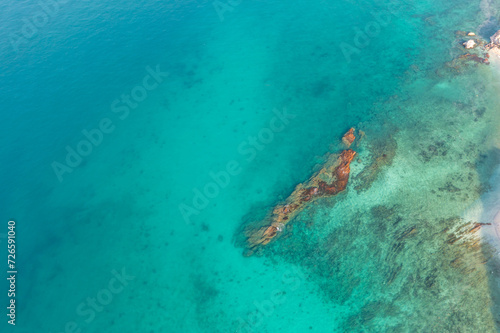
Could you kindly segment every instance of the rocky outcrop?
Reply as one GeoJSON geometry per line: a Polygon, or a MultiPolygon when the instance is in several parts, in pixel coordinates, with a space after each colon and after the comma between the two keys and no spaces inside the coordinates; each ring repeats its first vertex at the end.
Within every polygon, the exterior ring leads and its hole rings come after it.
{"type": "Polygon", "coordinates": [[[494,35],[490,37],[490,39],[491,43],[497,46],[500,46],[500,30],[498,30],[494,35]]]}
{"type": "MultiPolygon", "coordinates": [[[[284,203],[276,205],[268,216],[256,226],[252,225],[248,226],[244,231],[246,239],[246,249],[245,256],[250,256],[262,246],[266,245],[272,240],[284,229],[286,224],[289,222],[306,207],[319,198],[330,196],[334,196],[345,190],[349,180],[350,170],[350,164],[356,155],[356,152],[350,149],[346,149],[339,154],[334,154],[330,155],[320,171],[314,174],[307,182],[297,185],[295,189],[285,201],[284,203]]],[[[355,137],[353,128],[344,136],[346,143],[353,144],[355,137]]]]}
{"type": "Polygon", "coordinates": [[[473,49],[476,45],[475,41],[471,39],[464,43],[463,44],[466,49],[473,49]]]}
{"type": "Polygon", "coordinates": [[[349,148],[354,141],[356,137],[355,138],[354,132],[354,128],[352,128],[343,136],[342,140],[343,144],[347,146],[349,148]]]}

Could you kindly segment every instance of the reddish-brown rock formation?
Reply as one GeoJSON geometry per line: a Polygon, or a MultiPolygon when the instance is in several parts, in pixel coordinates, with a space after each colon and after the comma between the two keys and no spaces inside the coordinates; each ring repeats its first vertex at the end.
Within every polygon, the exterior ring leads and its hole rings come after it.
{"type": "MultiPolygon", "coordinates": [[[[483,58],[476,54],[467,53],[461,55],[449,62],[445,62],[445,68],[453,70],[457,72],[461,72],[464,66],[465,66],[477,63],[482,64],[489,65],[490,63],[488,57],[489,59],[488,53],[486,53],[484,58],[483,58]]],[[[438,72],[440,71],[439,69],[438,72]]]]}
{"type": "Polygon", "coordinates": [[[355,138],[354,132],[354,128],[352,128],[343,136],[342,141],[349,149],[350,146],[354,141],[356,137],[355,138]]]}
{"type": "MultiPolygon", "coordinates": [[[[250,226],[245,230],[247,252],[244,254],[248,256],[253,254],[259,247],[267,244],[282,231],[286,224],[292,220],[301,211],[312,202],[321,197],[336,195],[345,189],[349,180],[350,168],[350,164],[356,155],[355,151],[349,149],[341,152],[341,155],[330,155],[322,169],[315,174],[305,183],[299,184],[283,204],[279,204],[275,206],[272,212],[265,220],[261,222],[257,228],[250,226]]],[[[354,128],[347,132],[353,135],[354,128]]]]}

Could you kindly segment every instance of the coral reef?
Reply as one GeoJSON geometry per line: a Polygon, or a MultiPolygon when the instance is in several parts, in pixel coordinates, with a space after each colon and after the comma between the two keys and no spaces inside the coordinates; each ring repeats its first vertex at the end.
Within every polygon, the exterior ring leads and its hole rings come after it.
{"type": "Polygon", "coordinates": [[[380,173],[383,169],[383,167],[391,165],[396,154],[397,146],[397,142],[393,137],[394,133],[391,134],[383,140],[378,140],[374,141],[369,144],[369,150],[371,151],[372,159],[370,163],[354,178],[356,191],[361,192],[369,189],[380,173]]]}
{"type": "Polygon", "coordinates": [[[451,70],[459,73],[463,71],[463,68],[472,65],[483,64],[488,65],[490,64],[489,59],[489,54],[487,53],[484,54],[483,57],[477,54],[466,53],[459,56],[449,62],[445,63],[445,69],[451,70]]]}
{"type": "Polygon", "coordinates": [[[475,41],[471,39],[472,40],[468,40],[468,41],[463,43],[463,44],[466,49],[473,49],[476,45],[475,41]]]}
{"type": "Polygon", "coordinates": [[[349,148],[354,141],[356,137],[355,138],[354,132],[354,128],[352,128],[343,136],[342,140],[343,144],[344,144],[349,148]]]}
{"type": "Polygon", "coordinates": [[[442,71],[450,71],[457,74],[462,72],[470,66],[476,66],[479,64],[490,65],[489,57],[490,58],[488,51],[494,48],[496,49],[498,45],[494,43],[497,39],[491,38],[492,42],[490,43],[480,38],[472,39],[464,39],[463,36],[477,36],[472,32],[467,33],[463,31],[456,31],[455,34],[456,38],[456,42],[460,43],[467,51],[467,53],[455,56],[453,60],[446,62],[443,68],[436,71],[436,74],[443,75],[442,71]]]}

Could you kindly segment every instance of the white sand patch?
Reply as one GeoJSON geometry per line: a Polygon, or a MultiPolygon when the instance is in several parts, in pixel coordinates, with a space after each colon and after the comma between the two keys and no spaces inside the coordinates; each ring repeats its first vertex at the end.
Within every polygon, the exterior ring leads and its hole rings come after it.
{"type": "MultiPolygon", "coordinates": [[[[494,245],[498,252],[500,252],[500,165],[498,165],[495,170],[489,181],[491,189],[486,193],[466,210],[463,217],[471,221],[483,223],[491,223],[491,226],[484,226],[481,230],[483,237],[493,245],[494,245]]],[[[500,49],[496,47],[490,50],[489,49],[491,68],[493,69],[496,80],[493,81],[492,84],[498,86],[500,95],[500,49]]],[[[492,143],[492,149],[500,149],[500,122],[497,127],[497,134],[492,143]]],[[[500,112],[500,106],[497,111],[500,112]]]]}
{"type": "Polygon", "coordinates": [[[468,220],[481,223],[491,223],[491,226],[484,226],[481,230],[482,236],[493,245],[494,245],[500,253],[500,165],[496,170],[490,181],[492,188],[489,192],[485,194],[468,208],[465,212],[463,217],[468,220]]]}

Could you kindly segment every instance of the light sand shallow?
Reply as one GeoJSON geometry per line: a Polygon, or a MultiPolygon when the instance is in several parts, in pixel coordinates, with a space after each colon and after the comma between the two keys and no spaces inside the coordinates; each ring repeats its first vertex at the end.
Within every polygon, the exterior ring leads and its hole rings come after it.
{"type": "MultiPolygon", "coordinates": [[[[467,211],[465,215],[467,217],[482,223],[492,223],[491,227],[482,228],[482,234],[500,253],[500,164],[496,169],[490,180],[491,190],[487,193],[467,211]]],[[[500,48],[496,47],[489,50],[491,67],[498,79],[494,84],[500,82],[500,48]]],[[[497,131],[498,135],[494,140],[493,146],[500,151],[500,124],[499,122],[497,131]]],[[[498,111],[500,113],[500,106],[498,111]]]]}
{"type": "MultiPolygon", "coordinates": [[[[497,252],[500,253],[500,165],[498,165],[495,170],[489,181],[491,188],[488,192],[482,195],[480,199],[479,199],[466,209],[463,215],[464,218],[472,222],[487,223],[491,223],[491,226],[483,226],[481,229],[481,233],[484,239],[496,248],[497,252]]],[[[489,67],[493,70],[494,79],[496,77],[499,78],[491,83],[497,86],[500,81],[500,48],[494,48],[489,51],[490,56],[489,60],[491,64],[489,67]]],[[[500,149],[500,134],[492,142],[492,148],[500,149]]],[[[500,122],[496,132],[500,133],[500,122]]],[[[500,106],[498,111],[500,113],[500,106]]]]}

